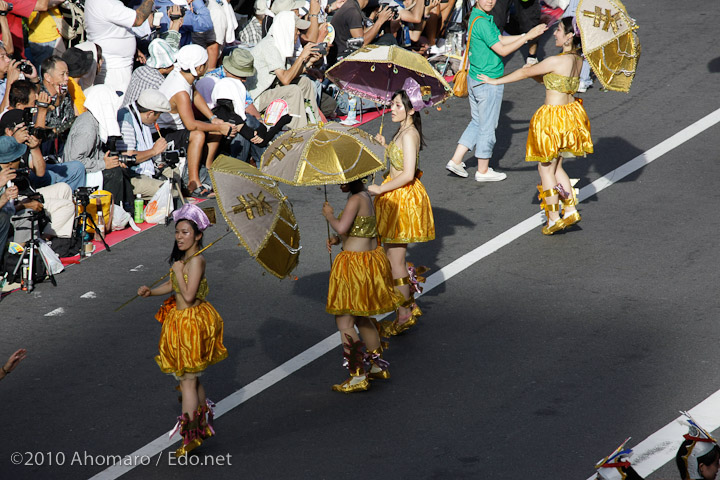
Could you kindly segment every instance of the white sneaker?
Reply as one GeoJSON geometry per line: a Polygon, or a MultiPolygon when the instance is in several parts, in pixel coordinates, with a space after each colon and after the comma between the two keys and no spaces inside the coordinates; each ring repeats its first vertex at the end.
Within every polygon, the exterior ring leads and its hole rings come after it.
{"type": "Polygon", "coordinates": [[[539,60],[535,57],[527,57],[526,61],[526,65],[529,66],[531,66],[539,63],[539,60]]]}
{"type": "Polygon", "coordinates": [[[475,176],[475,180],[479,182],[490,182],[501,181],[507,178],[507,176],[505,173],[499,172],[494,171],[492,168],[488,168],[487,172],[483,174],[476,172],[475,176]]]}
{"type": "Polygon", "coordinates": [[[468,177],[468,172],[464,169],[465,165],[464,162],[459,165],[450,160],[446,165],[446,169],[456,175],[460,177],[464,178],[468,177]]]}

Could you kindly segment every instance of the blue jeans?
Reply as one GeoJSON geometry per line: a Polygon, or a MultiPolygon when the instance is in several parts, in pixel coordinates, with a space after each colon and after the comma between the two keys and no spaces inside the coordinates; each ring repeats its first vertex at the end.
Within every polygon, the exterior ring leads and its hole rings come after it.
{"type": "Polygon", "coordinates": [[[54,40],[50,42],[40,43],[35,43],[29,42],[28,45],[30,52],[30,59],[33,64],[39,72],[40,71],[40,67],[43,61],[53,55],[57,41],[58,40],[54,40]]]}
{"type": "Polygon", "coordinates": [[[468,76],[468,88],[471,111],[471,121],[463,133],[458,143],[466,147],[470,150],[474,149],[476,158],[485,159],[491,158],[496,139],[495,133],[498,123],[504,88],[504,85],[497,85],[483,84],[479,81],[468,76]]]}
{"type": "MultiPolygon", "coordinates": [[[[248,162],[251,154],[258,164],[259,165],[262,155],[267,147],[260,147],[238,134],[232,141],[230,145],[230,155],[245,162],[248,162]]],[[[246,116],[246,125],[251,128],[256,129],[260,124],[259,120],[248,114],[246,116]]]]}
{"type": "Polygon", "coordinates": [[[37,189],[43,187],[62,182],[67,183],[73,191],[80,187],[85,186],[85,167],[80,161],[69,161],[64,163],[54,164],[47,164],[45,176],[37,177],[34,173],[30,172],[30,181],[32,186],[37,189]]]}

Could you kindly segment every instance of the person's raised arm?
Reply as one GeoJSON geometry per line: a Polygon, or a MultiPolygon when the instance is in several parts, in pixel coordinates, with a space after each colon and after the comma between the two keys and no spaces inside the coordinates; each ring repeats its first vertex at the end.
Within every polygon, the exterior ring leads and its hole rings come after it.
{"type": "MultiPolygon", "coordinates": [[[[11,56],[14,52],[14,49],[10,30],[8,22],[6,15],[2,15],[0,18],[0,33],[2,42],[6,49],[7,56],[11,56]]],[[[0,1],[0,11],[8,12],[9,8],[8,3],[4,1],[0,1]]]]}
{"type": "Polygon", "coordinates": [[[315,42],[317,38],[319,30],[319,15],[321,8],[319,0],[310,0],[310,3],[308,13],[308,18],[310,22],[310,26],[301,36],[301,40],[306,41],[315,42]]]}
{"type": "Polygon", "coordinates": [[[275,74],[282,85],[288,85],[303,72],[306,63],[310,58],[312,54],[312,49],[316,44],[309,41],[303,48],[303,49],[296,59],[292,66],[286,70],[282,69],[278,69],[274,71],[275,74]]]}
{"type": "Polygon", "coordinates": [[[542,35],[547,29],[547,24],[541,23],[534,27],[526,34],[511,36],[504,36],[500,35],[498,38],[499,41],[490,47],[494,52],[502,57],[504,57],[512,53],[517,50],[529,41],[536,39],[542,35]]]}
{"type": "Polygon", "coordinates": [[[143,24],[151,14],[153,10],[154,4],[154,0],[144,0],[142,4],[137,8],[136,13],[136,18],[133,26],[137,27],[143,24]]]}
{"type": "MultiPolygon", "coordinates": [[[[399,19],[404,22],[415,24],[422,23],[425,10],[424,0],[415,0],[415,3],[407,7],[399,12],[399,19]]],[[[433,7],[440,4],[440,0],[431,0],[429,7],[433,7]]]]}
{"type": "Polygon", "coordinates": [[[501,85],[516,82],[528,78],[542,77],[545,74],[554,71],[557,67],[559,61],[557,56],[553,56],[547,58],[541,62],[532,66],[522,67],[503,77],[495,79],[490,78],[483,74],[479,74],[477,79],[484,83],[495,85],[501,85]]]}
{"type": "Polygon", "coordinates": [[[365,30],[362,36],[364,40],[364,45],[368,45],[374,40],[381,30],[384,24],[389,21],[394,17],[394,11],[387,6],[382,8],[381,8],[376,19],[374,24],[369,28],[365,30]]]}

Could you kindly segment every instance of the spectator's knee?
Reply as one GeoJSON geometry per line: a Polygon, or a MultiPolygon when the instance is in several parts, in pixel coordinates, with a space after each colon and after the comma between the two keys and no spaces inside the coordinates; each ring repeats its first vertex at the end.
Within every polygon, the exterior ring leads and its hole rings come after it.
{"type": "Polygon", "coordinates": [[[204,143],[205,139],[205,132],[195,130],[190,132],[189,141],[189,143],[193,143],[193,144],[197,142],[204,143]]]}

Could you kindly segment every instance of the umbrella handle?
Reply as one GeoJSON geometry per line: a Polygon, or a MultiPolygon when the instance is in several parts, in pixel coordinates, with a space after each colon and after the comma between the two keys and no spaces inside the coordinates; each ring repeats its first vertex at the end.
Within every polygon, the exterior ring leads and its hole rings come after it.
{"type": "MultiPolygon", "coordinates": [[[[327,235],[328,241],[331,237],[330,236],[330,228],[328,220],[326,219],[327,235]]],[[[324,185],[324,188],[325,202],[327,202],[327,185],[324,185]]],[[[332,270],[332,253],[328,251],[329,254],[330,266],[332,270]]]]}

